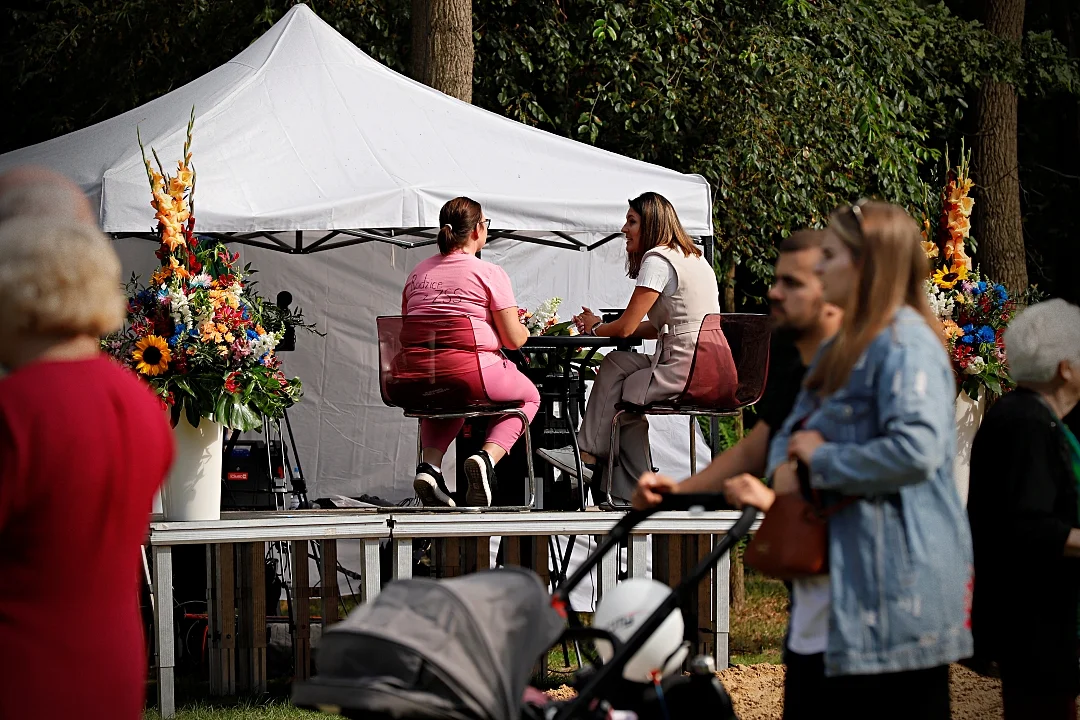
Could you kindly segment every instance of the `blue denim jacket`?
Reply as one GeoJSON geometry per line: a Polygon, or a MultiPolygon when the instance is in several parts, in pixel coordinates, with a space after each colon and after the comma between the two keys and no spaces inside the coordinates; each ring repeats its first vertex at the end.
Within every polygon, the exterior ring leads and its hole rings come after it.
{"type": "Polygon", "coordinates": [[[916,311],[903,306],[859,359],[845,386],[824,399],[803,389],[790,416],[770,443],[768,475],[787,460],[787,446],[795,425],[806,417],[806,429],[819,431],[827,441],[813,453],[809,482],[834,501],[839,495],[862,497],[835,514],[829,520],[830,583],[831,601],[826,662],[827,675],[869,674],[915,670],[949,663],[973,654],[969,617],[973,555],[969,527],[952,475],[956,444],[954,405],[956,394],[954,377],[941,342],[916,311]]]}

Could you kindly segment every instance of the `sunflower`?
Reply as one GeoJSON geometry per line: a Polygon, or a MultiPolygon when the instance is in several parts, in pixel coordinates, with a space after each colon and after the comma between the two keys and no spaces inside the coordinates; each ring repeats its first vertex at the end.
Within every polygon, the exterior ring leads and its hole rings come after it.
{"type": "Polygon", "coordinates": [[[962,262],[953,264],[951,267],[944,267],[940,268],[934,273],[933,282],[939,287],[946,289],[951,289],[961,280],[966,279],[968,272],[968,267],[962,262]]]}
{"type": "Polygon", "coordinates": [[[171,359],[171,352],[164,338],[154,335],[149,335],[140,339],[136,344],[136,349],[131,353],[137,363],[136,370],[140,373],[151,376],[155,376],[161,374],[166,370],[171,359]]]}

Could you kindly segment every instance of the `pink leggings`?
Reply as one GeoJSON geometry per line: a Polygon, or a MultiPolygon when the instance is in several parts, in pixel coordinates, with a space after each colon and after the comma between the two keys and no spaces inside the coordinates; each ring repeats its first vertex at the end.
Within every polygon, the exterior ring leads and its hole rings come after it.
{"type": "MultiPolygon", "coordinates": [[[[539,407],[539,394],[537,388],[510,361],[503,359],[497,363],[481,369],[488,397],[495,402],[510,402],[519,401],[523,403],[522,410],[531,423],[539,407]]],[[[454,440],[464,423],[464,419],[449,419],[445,420],[421,419],[421,440],[423,448],[433,448],[445,453],[450,444],[454,440]]],[[[512,447],[525,430],[516,416],[504,416],[489,426],[486,441],[501,447],[508,453],[512,447]]]]}

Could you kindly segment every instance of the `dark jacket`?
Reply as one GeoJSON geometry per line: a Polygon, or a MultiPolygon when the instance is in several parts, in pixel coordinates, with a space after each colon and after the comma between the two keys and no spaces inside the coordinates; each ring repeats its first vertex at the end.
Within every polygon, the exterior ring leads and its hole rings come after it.
{"type": "Polygon", "coordinates": [[[1068,461],[1068,449],[1056,418],[1035,393],[1021,389],[1002,397],[986,414],[972,446],[968,510],[974,546],[975,575],[972,620],[977,662],[996,661],[1009,666],[1010,677],[1048,691],[1080,693],[1080,675],[1077,664],[1077,621],[1080,560],[1064,557],[1063,550],[1070,529],[1078,526],[1077,486],[1068,461]]]}

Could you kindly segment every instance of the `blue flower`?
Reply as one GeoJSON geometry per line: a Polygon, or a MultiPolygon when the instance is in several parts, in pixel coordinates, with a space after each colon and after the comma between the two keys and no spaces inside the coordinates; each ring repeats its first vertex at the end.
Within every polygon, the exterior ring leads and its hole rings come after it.
{"type": "Polygon", "coordinates": [[[986,291],[987,287],[987,283],[984,281],[979,281],[981,282],[974,283],[972,287],[972,291],[974,295],[978,296],[982,294],[986,291]]]}
{"type": "Polygon", "coordinates": [[[982,343],[994,343],[996,336],[994,329],[988,325],[984,325],[977,331],[977,336],[982,343]]]}
{"type": "Polygon", "coordinates": [[[258,334],[253,330],[249,328],[246,331],[246,333],[247,337],[252,340],[258,338],[258,334]]]}
{"type": "Polygon", "coordinates": [[[969,323],[962,326],[962,330],[965,335],[971,335],[975,333],[975,329],[973,324],[969,323]]]}
{"type": "Polygon", "coordinates": [[[968,334],[961,337],[961,343],[969,345],[973,345],[975,341],[975,336],[968,334]]]}

